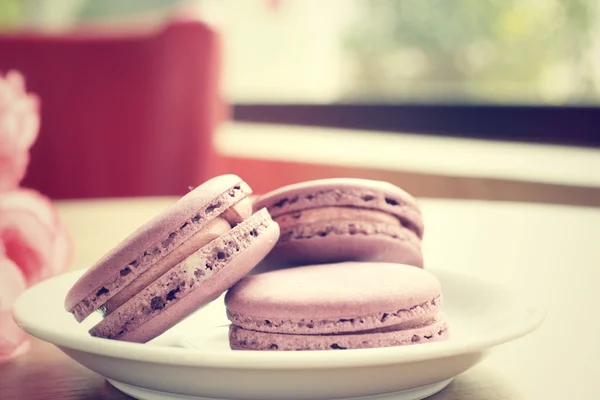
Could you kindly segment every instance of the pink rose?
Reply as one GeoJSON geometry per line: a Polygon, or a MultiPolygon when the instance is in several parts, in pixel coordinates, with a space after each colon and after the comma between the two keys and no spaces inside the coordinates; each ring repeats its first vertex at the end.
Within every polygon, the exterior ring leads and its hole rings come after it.
{"type": "Polygon", "coordinates": [[[0,73],[0,190],[12,189],[18,186],[25,174],[29,159],[29,149],[37,138],[40,123],[39,112],[39,102],[37,96],[26,93],[24,79],[20,73],[11,70],[4,78],[0,73]]]}
{"type": "Polygon", "coordinates": [[[39,128],[39,103],[37,97],[26,93],[22,76],[16,72],[9,72],[6,77],[0,76],[0,361],[11,359],[25,352],[28,347],[27,335],[17,326],[12,317],[12,308],[17,297],[28,287],[65,271],[70,263],[71,255],[71,241],[58,216],[50,200],[34,190],[17,188],[25,174],[29,159],[29,149],[36,139],[39,128]]]}
{"type": "Polygon", "coordinates": [[[71,243],[70,238],[60,222],[50,200],[35,191],[27,189],[18,189],[0,193],[0,361],[10,359],[24,352],[27,348],[27,336],[12,320],[12,308],[15,300],[26,288],[66,270],[71,258],[71,243]]]}

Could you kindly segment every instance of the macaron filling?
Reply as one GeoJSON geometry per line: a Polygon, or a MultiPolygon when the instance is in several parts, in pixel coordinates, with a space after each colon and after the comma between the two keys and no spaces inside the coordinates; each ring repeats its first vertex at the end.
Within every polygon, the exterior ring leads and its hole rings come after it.
{"type": "Polygon", "coordinates": [[[233,350],[291,351],[314,350],[338,350],[368,348],[374,348],[409,345],[439,341],[447,339],[448,335],[448,324],[442,319],[436,319],[425,325],[409,328],[399,326],[384,330],[374,331],[355,332],[340,334],[303,335],[295,334],[269,333],[244,329],[235,325],[231,325],[229,330],[230,346],[233,350]]]}
{"type": "Polygon", "coordinates": [[[93,336],[114,339],[127,340],[127,335],[172,306],[195,290],[202,290],[201,285],[210,278],[221,271],[223,267],[229,263],[252,245],[260,235],[268,229],[273,223],[266,209],[259,211],[227,232],[187,257],[139,292],[118,308],[114,310],[88,332],[93,336]]]}
{"type": "Polygon", "coordinates": [[[281,228],[281,234],[279,243],[283,243],[298,240],[325,237],[331,235],[382,235],[394,239],[407,240],[420,247],[420,240],[418,236],[418,230],[408,222],[403,222],[395,216],[381,211],[344,206],[338,207],[324,207],[284,214],[274,218],[281,228]]]}
{"type": "Polygon", "coordinates": [[[399,218],[393,215],[379,210],[367,209],[351,206],[326,206],[317,208],[296,211],[291,213],[287,213],[274,218],[279,224],[282,230],[293,228],[299,225],[310,225],[326,221],[332,222],[345,221],[351,222],[358,221],[375,225],[385,225],[396,228],[404,228],[410,230],[418,238],[419,232],[418,228],[411,223],[409,219],[399,218]]]}
{"type": "Polygon", "coordinates": [[[204,228],[195,234],[177,248],[154,264],[146,271],[135,280],[121,290],[104,304],[99,310],[104,311],[104,316],[108,315],[138,293],[141,290],[166,272],[176,264],[182,261],[188,256],[220,236],[231,230],[238,222],[237,213],[232,213],[226,218],[217,218],[212,221],[204,228]]]}
{"type": "Polygon", "coordinates": [[[298,224],[310,224],[322,221],[325,219],[330,220],[362,220],[366,222],[385,223],[400,227],[401,222],[394,216],[384,212],[376,210],[372,210],[346,206],[328,206],[324,207],[309,209],[302,211],[298,211],[291,213],[287,213],[274,218],[278,223],[282,229],[290,228],[298,224]]]}
{"type": "Polygon", "coordinates": [[[305,212],[306,210],[330,206],[337,207],[346,207],[375,210],[379,210],[385,213],[396,216],[402,224],[415,232],[420,239],[423,234],[423,225],[418,207],[401,196],[367,188],[339,187],[334,189],[308,190],[297,190],[303,193],[275,195],[266,199],[258,200],[257,207],[266,206],[274,219],[285,214],[297,215],[298,211],[305,212]]]}
{"type": "Polygon", "coordinates": [[[298,319],[266,318],[240,314],[227,310],[227,317],[233,324],[247,330],[255,330],[263,332],[272,332],[288,334],[316,335],[347,332],[367,331],[392,326],[398,328],[416,327],[433,320],[439,313],[442,303],[442,296],[437,296],[431,300],[405,309],[392,310],[375,314],[362,316],[348,316],[344,318],[330,319],[298,319]]]}
{"type": "MultiPolygon", "coordinates": [[[[248,215],[252,210],[248,210],[249,204],[241,202],[251,190],[244,182],[240,182],[217,197],[201,210],[196,210],[184,220],[180,224],[178,228],[171,232],[142,252],[130,262],[110,277],[75,305],[69,310],[75,317],[78,322],[82,321],[93,312],[98,309],[124,288],[179,247],[197,233],[202,231],[211,220],[227,211],[226,215],[235,223],[244,217],[240,213],[248,215]],[[228,211],[238,203],[242,203],[237,211],[228,211]]],[[[124,298],[117,302],[122,303],[124,298]]]]}

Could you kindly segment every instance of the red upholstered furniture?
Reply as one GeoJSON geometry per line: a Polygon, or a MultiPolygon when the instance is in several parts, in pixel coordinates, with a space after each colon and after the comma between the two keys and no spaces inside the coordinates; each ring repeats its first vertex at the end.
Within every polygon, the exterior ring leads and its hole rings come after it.
{"type": "Polygon", "coordinates": [[[0,36],[0,72],[15,68],[25,75],[28,89],[41,97],[41,129],[38,141],[32,149],[30,166],[23,185],[38,189],[53,198],[79,198],[160,195],[178,195],[211,176],[214,168],[214,154],[211,142],[215,126],[223,117],[224,106],[218,92],[220,66],[218,37],[214,31],[198,21],[175,21],[155,33],[107,34],[74,33],[55,35],[24,33],[0,36]]]}

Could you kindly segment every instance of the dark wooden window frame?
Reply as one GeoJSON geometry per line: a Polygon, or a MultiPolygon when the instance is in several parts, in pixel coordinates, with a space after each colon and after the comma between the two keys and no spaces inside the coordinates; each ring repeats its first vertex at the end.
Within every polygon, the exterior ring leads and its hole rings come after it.
{"type": "Polygon", "coordinates": [[[233,107],[233,120],[244,122],[314,126],[401,132],[469,138],[591,147],[600,148],[600,107],[588,106],[497,105],[439,104],[334,104],[328,105],[310,104],[236,104],[233,107]]]}

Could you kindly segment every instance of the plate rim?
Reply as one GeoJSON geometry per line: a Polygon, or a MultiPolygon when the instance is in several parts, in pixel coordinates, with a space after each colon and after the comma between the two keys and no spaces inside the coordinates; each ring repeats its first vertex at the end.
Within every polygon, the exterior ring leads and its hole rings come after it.
{"type": "Polygon", "coordinates": [[[529,311],[529,318],[511,326],[480,337],[444,341],[417,345],[364,349],[349,349],[342,352],[322,351],[290,352],[266,352],[244,351],[228,352],[225,357],[222,350],[213,351],[189,348],[141,344],[83,336],[78,333],[59,333],[52,329],[37,324],[28,317],[25,304],[38,291],[61,280],[73,279],[83,274],[83,270],[71,271],[46,280],[30,288],[20,295],[14,305],[13,316],[18,325],[31,335],[58,347],[101,356],[154,364],[210,368],[241,369],[322,369],[363,367],[415,362],[479,352],[522,337],[538,328],[544,321],[546,314],[545,308],[525,294],[500,283],[482,279],[478,277],[443,269],[427,268],[435,275],[451,275],[458,279],[467,279],[507,290],[520,299],[527,301],[527,306],[522,308],[529,311]]]}

